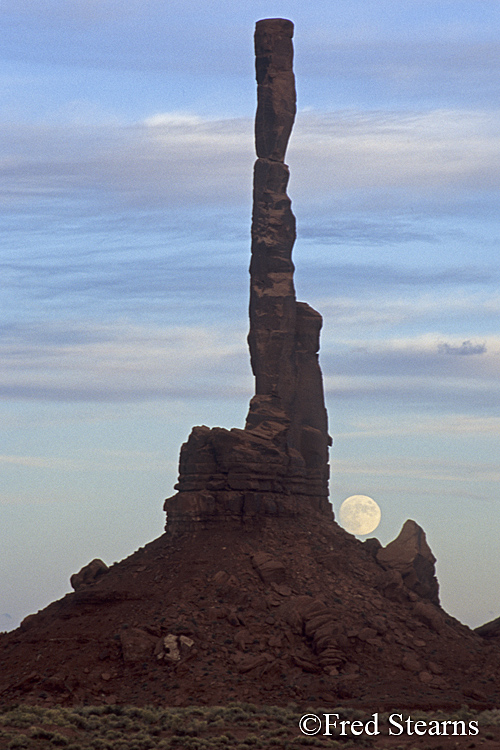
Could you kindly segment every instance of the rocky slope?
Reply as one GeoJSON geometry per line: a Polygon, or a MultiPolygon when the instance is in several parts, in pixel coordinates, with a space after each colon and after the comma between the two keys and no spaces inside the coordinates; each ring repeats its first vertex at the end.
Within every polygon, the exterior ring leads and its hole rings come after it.
{"type": "Polygon", "coordinates": [[[0,636],[0,703],[122,703],[167,705],[214,704],[237,700],[285,705],[289,703],[362,706],[372,711],[388,708],[495,706],[500,702],[500,649],[451,618],[439,607],[406,586],[393,569],[386,570],[376,561],[373,544],[361,543],[320,512],[311,510],[305,518],[262,519],[260,524],[216,525],[174,535],[166,534],[88,582],[76,582],[77,590],[35,615],[29,616],[18,630],[0,636]]]}

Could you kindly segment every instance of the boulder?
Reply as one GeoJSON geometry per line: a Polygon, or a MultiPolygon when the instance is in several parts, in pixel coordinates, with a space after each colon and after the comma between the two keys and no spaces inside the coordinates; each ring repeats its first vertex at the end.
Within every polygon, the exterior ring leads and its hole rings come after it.
{"type": "Polygon", "coordinates": [[[95,583],[98,578],[108,572],[109,568],[101,559],[95,559],[83,567],[81,569],[78,573],[73,574],[70,578],[70,583],[75,591],[85,586],[95,583]]]}
{"type": "Polygon", "coordinates": [[[120,634],[120,638],[123,660],[128,663],[141,662],[147,661],[152,655],[156,646],[158,639],[140,628],[130,628],[123,630],[120,634]]]}
{"type": "Polygon", "coordinates": [[[185,635],[178,635],[173,633],[169,633],[164,637],[157,640],[154,651],[157,660],[164,660],[168,662],[179,662],[183,657],[193,653],[194,641],[185,635]]]}
{"type": "Polygon", "coordinates": [[[286,577],[286,569],[282,562],[276,559],[268,553],[262,552],[258,552],[252,555],[252,564],[258,573],[264,583],[282,583],[286,577]]]}

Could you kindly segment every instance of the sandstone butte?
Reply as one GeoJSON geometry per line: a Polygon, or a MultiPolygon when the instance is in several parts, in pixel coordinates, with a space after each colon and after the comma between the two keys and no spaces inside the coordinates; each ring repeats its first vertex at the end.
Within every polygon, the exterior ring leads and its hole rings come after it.
{"type": "Polygon", "coordinates": [[[500,627],[497,622],[473,632],[441,608],[433,556],[420,526],[407,520],[398,538],[384,549],[376,539],[359,541],[336,525],[328,498],[328,428],[318,356],[321,315],[305,303],[296,301],[291,254],[295,238],[295,220],[286,190],[289,174],[284,159],[296,112],[291,21],[281,19],[265,19],[256,24],[255,42],[258,95],[250,276],[250,329],[248,338],[255,388],[244,429],[195,427],[181,450],[177,493],[166,501],[166,533],[110,568],[97,559],[70,578],[74,591],[24,620],[18,630],[0,634],[0,704],[147,704],[164,705],[217,704],[240,700],[256,703],[361,707],[369,711],[499,706],[500,699],[500,627]]]}

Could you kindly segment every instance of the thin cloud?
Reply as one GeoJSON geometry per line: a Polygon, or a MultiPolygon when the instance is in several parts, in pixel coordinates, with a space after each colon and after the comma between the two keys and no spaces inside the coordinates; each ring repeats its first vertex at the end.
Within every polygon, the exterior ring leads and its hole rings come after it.
{"type": "MultiPolygon", "coordinates": [[[[63,199],[95,200],[141,206],[162,206],[250,204],[253,151],[253,124],[250,118],[212,120],[176,113],[158,113],[135,125],[70,126],[30,125],[0,125],[3,156],[1,174],[1,191],[8,210],[27,201],[63,199]]],[[[369,191],[405,190],[406,200],[438,190],[442,200],[455,203],[462,191],[493,191],[500,183],[500,169],[496,156],[500,147],[497,112],[477,112],[437,110],[416,113],[338,112],[319,114],[304,112],[298,118],[289,151],[293,177],[293,194],[305,204],[331,202],[332,193],[362,191],[369,206],[372,197],[369,191]]],[[[403,237],[411,237],[412,229],[401,226],[403,237]]]]}
{"type": "Polygon", "coordinates": [[[22,467],[26,469],[47,470],[61,472],[84,472],[109,471],[128,472],[132,471],[165,472],[166,468],[175,469],[174,463],[165,461],[163,453],[128,451],[111,451],[101,450],[92,458],[78,459],[48,456],[18,455],[0,455],[0,465],[22,467]]]}
{"type": "MultiPolygon", "coordinates": [[[[487,350],[479,356],[444,356],[438,349],[444,337],[436,333],[425,334],[394,338],[373,336],[369,339],[327,340],[322,347],[321,360],[328,400],[345,399],[398,405],[411,410],[428,406],[450,413],[461,412],[466,404],[468,412],[473,413],[477,409],[494,409],[500,397],[500,386],[498,382],[498,361],[500,354],[500,338],[495,335],[483,336],[480,344],[487,350]]],[[[460,348],[464,340],[447,336],[449,346],[460,348]]]]}
{"type": "Polygon", "coordinates": [[[163,125],[143,123],[132,126],[96,126],[0,125],[4,156],[0,175],[2,179],[0,191],[9,209],[25,201],[63,199],[103,200],[110,205],[117,200],[128,205],[145,206],[171,205],[183,206],[187,203],[202,205],[250,202],[253,141],[251,120],[206,120],[199,123],[195,116],[181,127],[175,115],[168,121],[163,114],[163,125]]]}
{"type": "Polygon", "coordinates": [[[462,343],[448,342],[448,346],[463,356],[443,356],[441,336],[437,334],[423,334],[418,336],[410,336],[398,338],[384,338],[364,340],[349,340],[342,342],[330,343],[324,348],[322,358],[325,374],[329,377],[361,377],[361,382],[366,382],[367,378],[377,381],[383,382],[387,379],[395,383],[404,378],[408,379],[407,389],[414,387],[416,382],[422,383],[427,380],[430,391],[445,387],[452,389],[454,382],[462,388],[466,378],[470,378],[470,388],[481,387],[488,383],[496,390],[497,386],[498,359],[500,352],[500,337],[492,335],[485,336],[483,342],[476,344],[468,342],[465,350],[462,349],[462,343]],[[474,353],[481,356],[466,356],[474,353]]]}
{"type": "Polygon", "coordinates": [[[157,328],[126,324],[53,324],[46,323],[12,327],[0,345],[2,364],[0,371],[0,391],[5,397],[47,400],[92,400],[96,401],[139,400],[186,396],[197,398],[209,393],[214,397],[223,398],[251,387],[244,334],[233,330],[192,327],[157,328]]]}
{"type": "MultiPolygon", "coordinates": [[[[460,39],[440,38],[429,39],[427,30],[416,31],[412,18],[412,31],[416,38],[411,41],[400,38],[392,25],[390,37],[374,39],[369,30],[364,39],[354,38],[351,28],[351,38],[334,37],[329,31],[317,32],[315,41],[309,28],[306,32],[307,41],[297,46],[297,69],[305,76],[328,76],[329,80],[354,86],[359,82],[369,80],[374,97],[380,100],[389,96],[403,97],[407,103],[423,97],[436,100],[462,102],[469,106],[472,101],[486,104],[497,87],[499,68],[499,45],[496,39],[472,39],[472,29],[460,39]]],[[[440,23],[440,31],[445,29],[440,23]]]]}
{"type": "Polygon", "coordinates": [[[452,413],[458,410],[462,411],[465,404],[470,412],[496,409],[500,398],[500,386],[492,377],[484,381],[469,377],[430,376],[430,374],[417,376],[406,375],[394,376],[365,376],[354,373],[348,376],[324,376],[325,391],[330,410],[334,412],[336,401],[347,401],[355,405],[356,410],[365,404],[376,404],[380,410],[396,408],[410,410],[431,408],[452,413]]]}
{"type": "Polygon", "coordinates": [[[446,342],[440,343],[438,345],[438,351],[445,354],[465,356],[476,355],[481,355],[487,353],[487,348],[485,344],[474,344],[471,340],[467,340],[458,345],[452,345],[446,342]]]}
{"type": "Polygon", "coordinates": [[[393,305],[402,293],[406,294],[404,305],[409,303],[408,294],[412,295],[411,304],[415,305],[415,311],[418,316],[420,302],[426,307],[442,304],[445,312],[452,308],[458,310],[468,307],[470,313],[479,310],[483,313],[498,314],[500,298],[496,291],[500,278],[499,270],[491,265],[487,258],[483,267],[475,266],[466,261],[459,268],[446,265],[436,268],[412,265],[405,266],[396,262],[384,265],[373,262],[340,263],[335,259],[328,263],[325,258],[326,252],[317,251],[311,259],[306,249],[297,248],[296,255],[300,252],[307,261],[306,269],[299,269],[317,300],[328,307],[342,303],[348,289],[352,295],[358,292],[360,296],[352,296],[358,306],[364,304],[393,305]],[[366,299],[367,287],[380,292],[385,296],[378,300],[366,299]],[[322,293],[325,288],[334,292],[334,297],[322,293]],[[422,303],[427,297],[428,303],[422,303]],[[455,293],[460,288],[460,294],[455,293]]]}
{"type": "MultiPolygon", "coordinates": [[[[435,326],[438,320],[440,325],[445,321],[453,321],[456,327],[462,326],[464,320],[480,322],[491,319],[493,323],[500,314],[500,297],[497,293],[475,292],[468,291],[464,283],[468,273],[456,276],[452,269],[450,273],[400,272],[394,269],[379,269],[368,266],[362,266],[356,269],[354,288],[358,290],[360,296],[316,296],[314,303],[325,319],[325,331],[323,335],[323,348],[333,335],[336,340],[346,332],[352,332],[357,337],[361,331],[390,330],[397,326],[435,326]],[[368,296],[361,292],[370,283],[380,289],[389,288],[391,293],[368,296]],[[413,285],[415,293],[401,296],[400,286],[413,285]],[[434,292],[422,291],[433,287],[434,292]]],[[[335,268],[330,270],[325,268],[323,278],[345,279],[341,269],[335,268]]],[[[441,347],[459,349],[459,353],[470,353],[462,350],[463,342],[458,345],[437,341],[438,352],[441,347]]],[[[477,281],[472,273],[468,283],[475,286],[477,281]]],[[[471,344],[473,348],[484,344],[471,344]]],[[[478,349],[473,353],[484,353],[478,349]]]]}
{"type": "Polygon", "coordinates": [[[495,159],[500,143],[497,125],[499,117],[494,111],[435,110],[426,112],[348,112],[322,113],[304,112],[298,117],[289,151],[289,161],[293,160],[294,178],[300,197],[306,199],[307,193],[317,195],[323,190],[337,191],[405,188],[417,192],[433,191],[438,187],[455,193],[461,188],[471,190],[490,190],[500,182],[500,170],[495,159]]]}
{"type": "Polygon", "coordinates": [[[500,472],[497,466],[492,464],[470,463],[456,460],[415,458],[407,458],[398,456],[397,460],[390,458],[371,459],[364,457],[363,461],[358,461],[354,459],[335,461],[335,474],[342,474],[377,477],[395,477],[411,479],[464,483],[497,483],[500,479],[500,472]]]}
{"type": "MultiPolygon", "coordinates": [[[[246,344],[246,329],[231,327],[172,326],[165,328],[120,322],[106,324],[45,322],[4,327],[0,345],[0,390],[5,397],[44,400],[134,401],[183,397],[223,399],[232,396],[250,397],[253,388],[246,344]]],[[[342,398],[408,398],[424,402],[441,400],[448,404],[465,399],[469,404],[498,398],[498,356],[500,352],[500,338],[486,335],[481,345],[486,349],[480,356],[443,356],[439,349],[442,340],[437,333],[396,338],[325,340],[321,356],[327,395],[342,398]]],[[[448,337],[448,346],[461,347],[463,342],[448,337]]]]}
{"type": "Polygon", "coordinates": [[[351,426],[346,429],[335,432],[335,439],[368,438],[378,439],[383,438],[431,437],[436,436],[451,435],[456,439],[462,439],[486,437],[500,438],[500,418],[492,416],[478,416],[465,413],[453,414],[440,413],[431,415],[412,412],[408,412],[404,417],[400,414],[396,417],[382,414],[378,414],[376,418],[353,418],[351,426]]]}
{"type": "MultiPolygon", "coordinates": [[[[113,0],[63,2],[32,0],[3,2],[4,54],[14,59],[111,69],[158,70],[182,74],[251,75],[252,31],[256,16],[255,5],[237,6],[224,0],[215,4],[197,1],[161,3],[156,0],[129,0],[118,3],[113,0]]],[[[375,11],[367,2],[307,5],[288,0],[285,11],[296,23],[297,72],[302,76],[327,77],[343,84],[369,80],[372,89],[385,86],[385,93],[403,92],[407,97],[438,92],[441,97],[467,95],[484,98],[498,78],[498,45],[492,30],[497,27],[495,11],[477,2],[469,3],[466,24],[443,4],[433,23],[429,18],[429,6],[420,14],[399,3],[377,3],[375,11]],[[476,5],[481,5],[481,12],[473,13],[476,5]]]]}
{"type": "Polygon", "coordinates": [[[330,245],[334,244],[345,245],[346,241],[353,245],[365,245],[369,243],[373,245],[402,244],[416,241],[428,243],[433,243],[436,239],[435,233],[417,226],[400,218],[395,218],[390,224],[381,220],[377,221],[363,217],[351,218],[324,216],[319,217],[313,215],[302,220],[298,228],[298,236],[300,240],[324,243],[330,245]]]}

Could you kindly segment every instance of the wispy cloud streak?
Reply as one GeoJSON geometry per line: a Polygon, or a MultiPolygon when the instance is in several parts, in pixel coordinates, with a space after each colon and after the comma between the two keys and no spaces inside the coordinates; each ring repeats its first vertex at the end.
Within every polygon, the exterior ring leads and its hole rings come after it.
{"type": "Polygon", "coordinates": [[[249,386],[248,366],[245,360],[245,335],[218,329],[173,327],[169,329],[149,328],[128,324],[86,325],[76,324],[33,325],[9,328],[0,347],[2,362],[0,377],[0,390],[5,397],[48,400],[137,400],[185,396],[200,397],[212,390],[218,399],[249,386]]]}
{"type": "MultiPolygon", "coordinates": [[[[180,327],[161,328],[123,323],[96,324],[70,323],[51,323],[5,326],[0,344],[0,389],[6,397],[66,400],[135,400],[185,396],[195,397],[210,393],[212,398],[222,398],[239,393],[249,395],[252,386],[246,346],[246,331],[238,328],[180,327]]],[[[463,342],[433,334],[412,337],[327,340],[321,357],[327,392],[338,397],[373,397],[384,394],[393,398],[408,394],[413,398],[439,399],[449,403],[458,396],[472,404],[475,399],[495,399],[498,395],[497,376],[500,338],[489,335],[482,342],[466,344],[473,353],[468,356],[449,356],[443,347],[461,350],[463,342]]]]}
{"type": "MultiPolygon", "coordinates": [[[[182,205],[190,201],[202,205],[250,202],[253,129],[251,118],[211,120],[175,113],[160,113],[135,126],[117,125],[96,126],[0,125],[2,155],[0,164],[1,194],[11,207],[22,200],[87,197],[97,195],[138,205],[182,205]]],[[[414,192],[447,190],[449,201],[455,201],[460,190],[493,191],[500,182],[500,169],[496,157],[500,144],[497,126],[498,114],[493,111],[470,111],[436,110],[416,113],[386,112],[333,112],[328,114],[300,113],[290,146],[289,160],[293,168],[293,192],[303,201],[324,201],[334,191],[406,189],[414,192]]]]}

